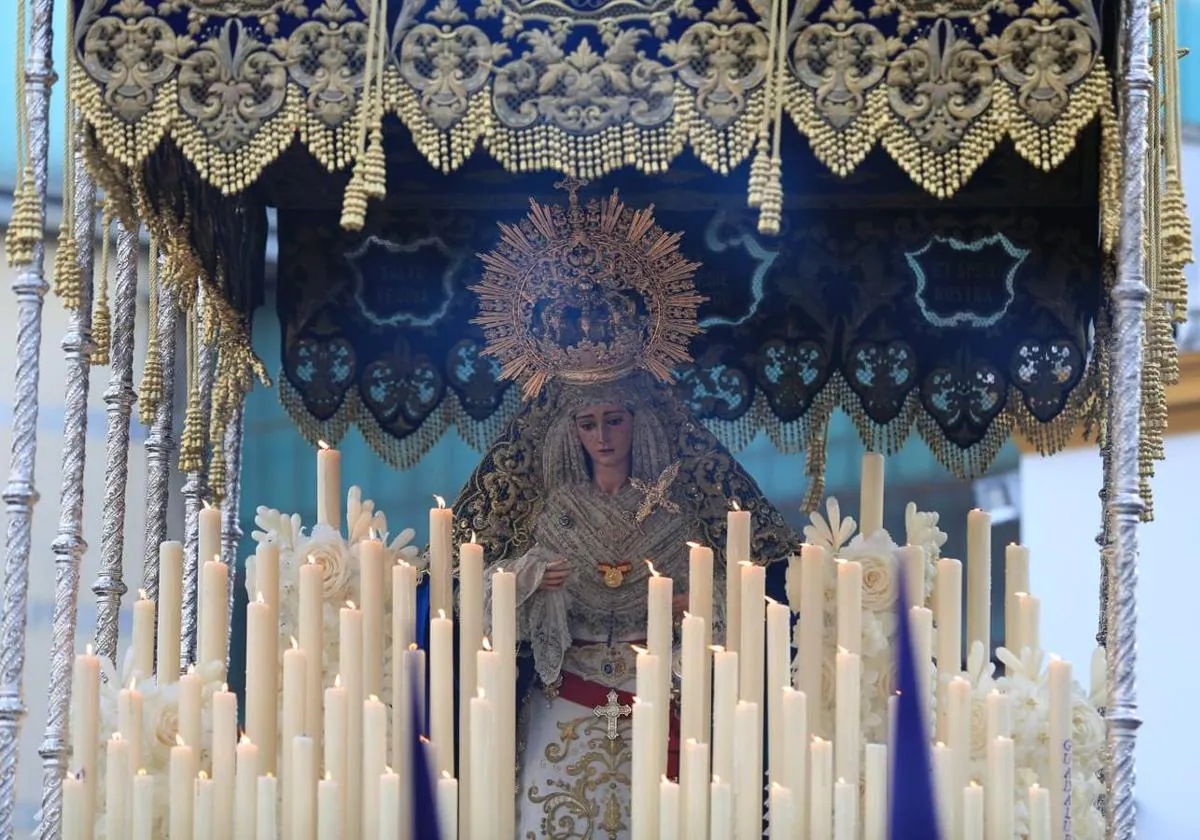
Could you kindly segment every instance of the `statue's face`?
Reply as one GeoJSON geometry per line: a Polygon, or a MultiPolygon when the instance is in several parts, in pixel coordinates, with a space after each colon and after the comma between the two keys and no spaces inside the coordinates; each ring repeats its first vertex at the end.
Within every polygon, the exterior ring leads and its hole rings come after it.
{"type": "Polygon", "coordinates": [[[582,445],[594,464],[607,467],[624,465],[628,466],[632,450],[633,416],[627,408],[617,403],[604,403],[585,407],[576,412],[575,423],[576,430],[582,445]]]}

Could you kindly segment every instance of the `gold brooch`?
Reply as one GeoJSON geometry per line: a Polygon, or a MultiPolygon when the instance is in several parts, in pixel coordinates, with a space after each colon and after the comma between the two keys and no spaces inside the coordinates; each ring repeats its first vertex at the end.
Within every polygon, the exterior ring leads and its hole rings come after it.
{"type": "Polygon", "coordinates": [[[615,565],[609,564],[599,564],[598,568],[601,572],[603,576],[605,584],[610,588],[617,588],[622,585],[625,575],[631,570],[632,566],[629,562],[615,565]]]}

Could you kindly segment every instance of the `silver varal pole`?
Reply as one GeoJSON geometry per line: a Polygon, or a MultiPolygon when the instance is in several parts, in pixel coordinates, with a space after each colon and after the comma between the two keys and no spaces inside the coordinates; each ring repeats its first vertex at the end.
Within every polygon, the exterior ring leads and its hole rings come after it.
{"type": "Polygon", "coordinates": [[[53,547],[55,559],[55,590],[53,620],[53,641],[47,707],[47,721],[39,751],[43,766],[41,817],[37,836],[43,840],[54,840],[61,836],[62,808],[62,782],[70,749],[69,721],[81,560],[87,548],[83,532],[84,479],[91,349],[91,319],[96,189],[83,157],[81,137],[76,139],[73,209],[81,277],[80,308],[68,311],[68,326],[62,342],[66,365],[65,400],[59,528],[53,547]]]}
{"type": "MultiPolygon", "coordinates": [[[[156,331],[162,374],[162,391],[144,447],[146,452],[146,485],[143,578],[143,587],[150,591],[152,579],[154,592],[157,596],[159,552],[161,543],[167,539],[167,524],[171,462],[176,447],[173,435],[174,413],[175,353],[177,344],[176,327],[178,316],[175,293],[171,285],[160,282],[155,292],[157,296],[156,331]]],[[[163,257],[159,255],[160,264],[150,274],[152,283],[163,276],[163,257]]],[[[151,259],[156,258],[152,248],[151,259]]]]}
{"type": "MultiPolygon", "coordinates": [[[[198,601],[197,595],[198,572],[201,565],[199,554],[199,512],[210,492],[204,460],[202,456],[197,470],[187,472],[182,491],[185,504],[184,556],[185,560],[184,587],[181,620],[181,658],[186,660],[181,667],[195,660],[198,625],[198,601]]],[[[192,374],[197,377],[197,394],[199,401],[199,411],[195,419],[199,424],[198,432],[207,441],[211,403],[214,357],[214,349],[202,339],[198,313],[203,311],[206,293],[202,283],[200,287],[195,307],[189,317],[195,319],[192,334],[197,347],[193,348],[194,360],[197,368],[192,374]]]]}
{"type": "Polygon", "coordinates": [[[1124,0],[1123,9],[1124,71],[1120,91],[1123,144],[1123,164],[1117,281],[1112,290],[1113,313],[1111,401],[1112,486],[1108,494],[1113,545],[1109,572],[1110,594],[1107,657],[1107,728],[1109,755],[1106,777],[1106,836],[1111,840],[1127,840],[1136,836],[1135,771],[1136,734],[1139,726],[1136,683],[1138,531],[1144,503],[1139,495],[1139,460],[1145,306],[1149,293],[1145,278],[1145,251],[1148,138],[1153,82],[1150,60],[1150,0],[1124,0]]]}
{"type": "MultiPolygon", "coordinates": [[[[0,616],[0,840],[13,837],[20,731],[25,712],[23,696],[29,568],[32,545],[32,514],[38,495],[34,485],[38,422],[38,391],[43,300],[48,287],[44,275],[45,242],[40,236],[34,244],[32,261],[19,267],[12,285],[17,313],[16,370],[13,407],[11,468],[3,493],[7,516],[3,600],[0,616]]],[[[29,45],[23,80],[29,135],[29,154],[38,204],[44,213],[46,197],[50,89],[54,81],[51,52],[53,0],[33,0],[29,32],[29,45]]]]}
{"type": "MultiPolygon", "coordinates": [[[[240,524],[241,482],[241,471],[245,422],[245,406],[243,398],[230,421],[225,434],[224,454],[227,460],[225,497],[222,501],[222,559],[229,571],[229,585],[227,615],[227,627],[231,628],[236,592],[235,582],[238,550],[243,533],[240,524]]],[[[227,632],[226,664],[228,669],[232,632],[227,632]]]]}
{"type": "MultiPolygon", "coordinates": [[[[104,496],[102,510],[100,573],[92,588],[97,600],[96,652],[117,664],[120,601],[127,590],[124,580],[125,521],[132,408],[136,398],[133,388],[133,366],[139,250],[138,232],[118,221],[116,239],[117,259],[111,325],[109,381],[104,393],[107,415],[104,496]]],[[[155,598],[157,592],[148,592],[149,598],[155,598]]]]}

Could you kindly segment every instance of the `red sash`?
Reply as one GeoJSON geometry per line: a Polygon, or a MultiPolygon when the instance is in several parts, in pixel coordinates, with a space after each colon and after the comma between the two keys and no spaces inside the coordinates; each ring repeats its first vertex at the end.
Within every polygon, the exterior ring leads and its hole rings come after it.
{"type": "MultiPolygon", "coordinates": [[[[563,699],[591,710],[607,704],[610,688],[587,680],[571,672],[563,671],[561,675],[561,685],[558,693],[563,699]]],[[[667,754],[667,776],[678,780],[680,751],[678,711],[673,703],[669,716],[669,728],[667,754]]],[[[617,689],[618,702],[623,705],[632,705],[634,699],[632,693],[617,689]]]]}

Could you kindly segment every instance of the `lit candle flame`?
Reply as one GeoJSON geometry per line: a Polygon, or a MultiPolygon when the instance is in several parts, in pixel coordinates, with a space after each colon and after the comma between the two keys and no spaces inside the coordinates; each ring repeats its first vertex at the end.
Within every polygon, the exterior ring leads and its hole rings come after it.
{"type": "Polygon", "coordinates": [[[691,613],[689,611],[685,610],[683,613],[683,618],[688,619],[692,617],[691,613]]]}
{"type": "Polygon", "coordinates": [[[423,745],[427,745],[431,743],[429,739],[426,736],[422,735],[419,738],[419,742],[423,745]]]}
{"type": "Polygon", "coordinates": [[[486,699],[486,690],[481,686],[477,688],[477,694],[478,698],[482,699],[486,699]]]}
{"type": "Polygon", "coordinates": [[[741,511],[741,508],[739,502],[735,497],[729,501],[733,511],[741,511]]]}
{"type": "MultiPolygon", "coordinates": [[[[981,788],[979,784],[972,779],[969,786],[973,789],[981,788]]],[[[1031,790],[1035,790],[1039,788],[1038,783],[1031,784],[1031,790]]]]}
{"type": "Polygon", "coordinates": [[[849,653],[848,649],[842,646],[838,645],[837,648],[837,653],[840,655],[849,653]]]}
{"type": "Polygon", "coordinates": [[[439,510],[445,509],[445,501],[443,497],[434,493],[434,498],[437,504],[439,510]]]}
{"type": "Polygon", "coordinates": [[[721,780],[719,775],[714,774],[712,778],[712,783],[715,784],[721,784],[721,780]]]}
{"type": "Polygon", "coordinates": [[[332,776],[331,772],[327,770],[325,773],[325,778],[324,776],[325,781],[332,781],[332,776]]]}
{"type": "Polygon", "coordinates": [[[655,569],[651,561],[648,559],[644,561],[646,566],[653,577],[661,577],[660,573],[655,569]]]}
{"type": "Polygon", "coordinates": [[[637,704],[641,702],[640,698],[636,695],[633,695],[632,700],[634,704],[637,704]]]}
{"type": "Polygon", "coordinates": [[[637,645],[630,645],[636,654],[641,655],[648,653],[648,649],[644,647],[637,645]]]}
{"type": "Polygon", "coordinates": [[[346,608],[350,610],[356,610],[357,608],[355,604],[352,600],[348,600],[344,603],[346,603],[346,608]]]}
{"type": "Polygon", "coordinates": [[[748,560],[739,561],[739,566],[746,567],[752,566],[754,564],[748,560]]]}
{"type": "Polygon", "coordinates": [[[816,735],[815,734],[812,738],[814,744],[824,743],[823,739],[816,735]]]}
{"type": "Polygon", "coordinates": [[[317,444],[320,450],[330,450],[331,446],[323,440],[318,440],[317,444]]]}
{"type": "Polygon", "coordinates": [[[409,644],[409,650],[414,651],[419,650],[418,645],[414,642],[413,642],[409,644]]]}
{"type": "Polygon", "coordinates": [[[221,691],[223,692],[221,693],[228,693],[229,689],[228,688],[228,684],[225,682],[223,682],[221,691]]]}
{"type": "Polygon", "coordinates": [[[298,641],[294,636],[290,636],[290,647],[293,651],[299,649],[298,641]]]}
{"type": "Polygon", "coordinates": [[[142,588],[138,588],[139,600],[150,600],[147,591],[142,588]]]}
{"type": "Polygon", "coordinates": [[[136,686],[136,676],[131,676],[128,686],[128,691],[134,691],[136,686]]]}
{"type": "Polygon", "coordinates": [[[263,595],[261,591],[257,591],[255,602],[259,604],[265,603],[263,595]]]}
{"type": "Polygon", "coordinates": [[[340,677],[340,673],[335,675],[334,685],[335,688],[341,688],[342,682],[340,677]]]}
{"type": "Polygon", "coordinates": [[[439,615],[439,619],[445,619],[446,617],[445,610],[440,608],[439,609],[438,611],[439,615]]]}
{"type": "Polygon", "coordinates": [[[314,555],[310,554],[307,557],[307,565],[317,565],[317,561],[314,555]]]}
{"type": "Polygon", "coordinates": [[[482,640],[482,646],[485,651],[492,651],[492,646],[488,637],[484,636],[482,640]]]}
{"type": "Polygon", "coordinates": [[[190,676],[194,676],[196,672],[195,665],[194,661],[193,663],[189,663],[186,673],[190,676]]]}
{"type": "Polygon", "coordinates": [[[443,770],[441,776],[442,774],[442,778],[446,779],[450,779],[452,778],[451,774],[447,771],[443,770]]]}
{"type": "Polygon", "coordinates": [[[214,507],[210,502],[206,500],[202,500],[202,505],[205,510],[210,510],[214,507]]]}
{"type": "Polygon", "coordinates": [[[935,746],[939,748],[945,748],[945,743],[941,741],[937,741],[939,742],[936,742],[935,746]]]}
{"type": "Polygon", "coordinates": [[[85,645],[85,655],[90,656],[94,656],[93,646],[90,642],[85,645]]]}
{"type": "Polygon", "coordinates": [[[474,545],[477,541],[477,536],[476,531],[472,530],[470,538],[470,543],[474,545]]]}
{"type": "Polygon", "coordinates": [[[176,745],[180,747],[186,746],[186,743],[181,735],[178,732],[176,735],[176,745]]]}
{"type": "Polygon", "coordinates": [[[1026,598],[1030,595],[1026,592],[1015,592],[1014,597],[1019,599],[1022,598],[1026,598]]]}
{"type": "Polygon", "coordinates": [[[111,740],[119,742],[122,740],[121,732],[117,731],[113,733],[111,740]]]}
{"type": "Polygon", "coordinates": [[[844,777],[839,777],[838,780],[838,784],[841,785],[845,785],[845,781],[844,777]]]}
{"type": "Polygon", "coordinates": [[[773,606],[777,606],[778,602],[774,599],[769,596],[765,596],[765,599],[768,605],[773,606]]]}
{"type": "Polygon", "coordinates": [[[704,547],[700,543],[692,541],[686,541],[686,545],[690,548],[694,549],[704,547]]]}
{"type": "Polygon", "coordinates": [[[204,770],[200,770],[198,774],[198,779],[203,781],[208,779],[208,775],[204,770]]]}
{"type": "Polygon", "coordinates": [[[138,772],[137,773],[138,776],[146,776],[147,772],[145,768],[139,768],[138,772]]]}
{"type": "Polygon", "coordinates": [[[726,648],[722,645],[711,645],[709,649],[715,653],[724,653],[726,648]]]}
{"type": "Polygon", "coordinates": [[[386,775],[390,775],[394,774],[394,771],[390,765],[385,765],[384,772],[386,775]]]}
{"type": "Polygon", "coordinates": [[[370,694],[368,698],[369,702],[375,703],[379,703],[378,696],[374,694],[370,694]]]}
{"type": "Polygon", "coordinates": [[[368,531],[369,539],[374,540],[379,540],[379,533],[372,525],[368,531]]]}

